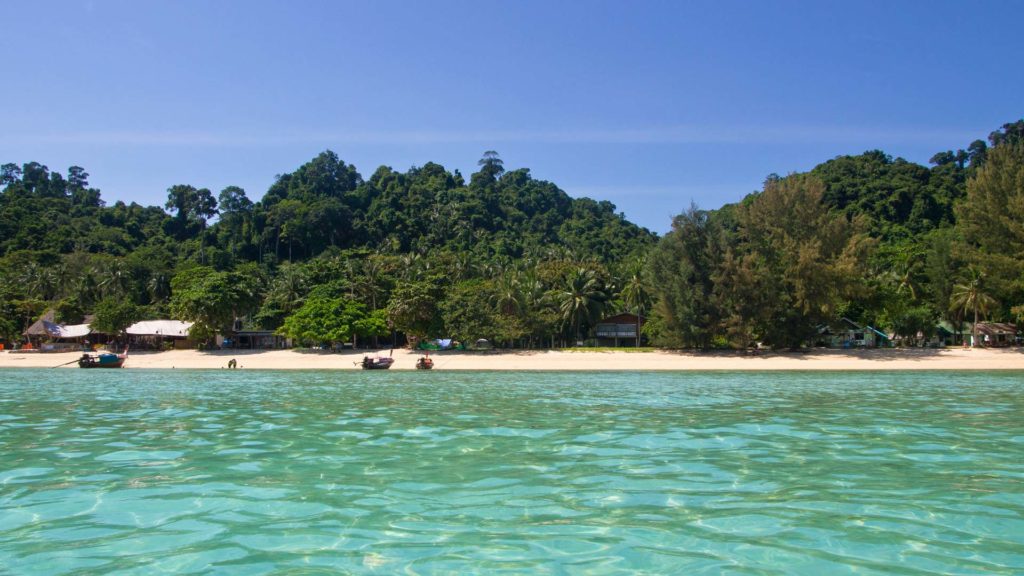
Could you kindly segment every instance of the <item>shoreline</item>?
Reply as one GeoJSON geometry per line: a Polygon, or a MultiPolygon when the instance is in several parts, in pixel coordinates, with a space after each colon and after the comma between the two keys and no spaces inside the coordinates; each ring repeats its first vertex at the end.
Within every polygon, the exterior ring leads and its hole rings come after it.
{"type": "MultiPolygon", "coordinates": [[[[435,363],[434,370],[569,371],[742,371],[803,370],[820,371],[873,370],[1024,370],[1024,348],[978,349],[947,348],[943,349],[892,349],[846,350],[815,349],[804,352],[762,352],[756,355],[727,351],[702,352],[653,350],[649,351],[587,350],[517,350],[482,353],[451,351],[430,353],[435,363]]],[[[230,359],[236,359],[240,370],[361,370],[358,364],[364,355],[389,355],[390,349],[335,352],[308,350],[222,350],[210,351],[184,350],[131,352],[124,369],[225,369],[230,359]]],[[[44,353],[5,352],[0,352],[0,369],[17,368],[53,368],[77,359],[82,352],[44,353]]],[[[393,370],[414,370],[416,361],[424,353],[395,348],[393,370]]],[[[79,369],[73,363],[62,368],[79,369]]]]}

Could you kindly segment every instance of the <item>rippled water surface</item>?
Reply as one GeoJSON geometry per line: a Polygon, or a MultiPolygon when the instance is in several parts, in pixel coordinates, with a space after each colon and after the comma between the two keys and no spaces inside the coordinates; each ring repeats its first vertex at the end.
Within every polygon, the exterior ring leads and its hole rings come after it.
{"type": "Polygon", "coordinates": [[[11,370],[0,372],[0,574],[286,573],[775,574],[1022,574],[1024,568],[1024,376],[1010,373],[652,373],[479,373],[11,370]]]}

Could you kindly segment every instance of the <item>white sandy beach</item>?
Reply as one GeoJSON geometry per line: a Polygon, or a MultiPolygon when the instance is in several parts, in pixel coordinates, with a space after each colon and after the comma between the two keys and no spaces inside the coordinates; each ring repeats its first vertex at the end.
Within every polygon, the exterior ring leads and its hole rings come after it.
{"type": "MultiPolygon", "coordinates": [[[[972,349],[951,348],[942,350],[922,349],[900,349],[852,351],[823,349],[806,352],[763,352],[755,357],[735,352],[611,351],[518,351],[483,353],[449,351],[430,354],[435,361],[435,370],[797,370],[1024,370],[1024,349],[972,349]]],[[[240,369],[329,369],[356,370],[363,354],[376,355],[376,351],[349,351],[339,353],[299,350],[250,351],[210,351],[177,350],[162,352],[132,352],[124,367],[130,369],[225,369],[229,360],[236,359],[240,369]]],[[[29,368],[52,367],[77,360],[81,353],[22,353],[0,352],[0,368],[29,368]]],[[[395,349],[393,370],[412,370],[422,353],[395,349]]],[[[386,355],[390,352],[384,348],[379,354],[386,355]]],[[[78,369],[73,362],[66,367],[78,369]]]]}

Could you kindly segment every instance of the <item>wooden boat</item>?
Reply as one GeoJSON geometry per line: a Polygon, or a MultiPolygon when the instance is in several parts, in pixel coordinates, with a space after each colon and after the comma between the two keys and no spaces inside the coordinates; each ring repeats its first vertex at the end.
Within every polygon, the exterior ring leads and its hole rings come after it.
{"type": "Polygon", "coordinates": [[[389,369],[394,362],[394,359],[390,357],[380,357],[380,356],[372,358],[365,356],[360,364],[363,370],[384,369],[389,369]]]}
{"type": "Polygon", "coordinates": [[[94,354],[85,353],[77,362],[80,368],[122,368],[127,358],[127,350],[121,354],[108,353],[94,354]]]}
{"type": "Polygon", "coordinates": [[[418,359],[415,366],[417,368],[415,369],[428,370],[432,369],[434,365],[433,360],[428,357],[430,356],[425,356],[418,359]]]}

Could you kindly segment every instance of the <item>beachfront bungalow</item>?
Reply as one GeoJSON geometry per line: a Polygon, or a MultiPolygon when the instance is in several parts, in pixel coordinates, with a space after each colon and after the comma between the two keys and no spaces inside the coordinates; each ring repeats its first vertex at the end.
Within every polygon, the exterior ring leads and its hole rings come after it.
{"type": "Polygon", "coordinates": [[[249,330],[238,330],[234,333],[234,337],[219,335],[217,337],[217,344],[224,348],[247,349],[285,349],[291,347],[291,340],[274,332],[276,331],[268,330],[247,329],[249,330]]]}
{"type": "Polygon", "coordinates": [[[216,335],[216,343],[218,347],[229,349],[259,349],[270,350],[291,348],[293,344],[290,338],[279,335],[273,330],[266,330],[254,323],[250,317],[235,317],[230,333],[216,335]]]}
{"type": "Polygon", "coordinates": [[[87,315],[81,324],[70,325],[57,323],[55,319],[55,313],[54,309],[49,309],[34,323],[22,333],[28,343],[24,348],[35,349],[45,352],[54,352],[80,350],[84,347],[107,342],[107,335],[93,331],[89,325],[94,319],[94,315],[87,315]]]}
{"type": "MultiPolygon", "coordinates": [[[[979,342],[975,345],[982,345],[988,347],[1006,347],[1017,344],[1017,335],[1018,333],[1016,325],[1011,323],[979,322],[977,325],[977,331],[979,342]]],[[[969,339],[973,337],[974,330],[972,328],[965,337],[969,339]]]]}
{"type": "Polygon", "coordinates": [[[830,325],[822,325],[819,329],[819,344],[834,348],[870,348],[889,345],[890,337],[884,333],[868,325],[861,325],[843,316],[839,321],[830,325]]]}
{"type": "Polygon", "coordinates": [[[601,320],[595,326],[595,335],[598,346],[636,346],[638,325],[641,330],[640,344],[644,344],[645,340],[642,334],[642,328],[645,318],[631,313],[621,313],[601,320]]]}
{"type": "Polygon", "coordinates": [[[186,349],[193,347],[194,343],[189,337],[189,331],[194,323],[176,320],[150,320],[137,322],[124,330],[129,338],[129,344],[132,348],[153,349],[163,349],[167,348],[186,349]]]}

